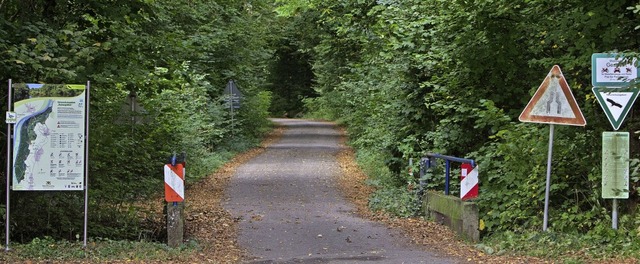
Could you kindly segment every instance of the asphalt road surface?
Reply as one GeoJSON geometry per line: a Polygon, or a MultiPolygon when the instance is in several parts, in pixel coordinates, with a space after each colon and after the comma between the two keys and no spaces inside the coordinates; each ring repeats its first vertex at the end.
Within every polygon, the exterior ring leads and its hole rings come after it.
{"type": "Polygon", "coordinates": [[[286,128],[282,138],[268,147],[266,151],[238,168],[226,191],[227,196],[223,206],[235,217],[241,218],[238,241],[251,257],[246,263],[456,263],[454,259],[439,257],[436,252],[426,252],[416,248],[407,241],[396,231],[380,224],[360,218],[354,213],[355,209],[339,192],[336,179],[341,171],[335,157],[341,147],[339,143],[339,132],[332,123],[293,119],[273,119],[286,128]]]}

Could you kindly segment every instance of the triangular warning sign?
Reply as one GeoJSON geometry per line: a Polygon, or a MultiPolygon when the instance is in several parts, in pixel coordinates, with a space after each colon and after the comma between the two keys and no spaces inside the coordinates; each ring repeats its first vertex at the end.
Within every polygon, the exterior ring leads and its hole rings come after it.
{"type": "Polygon", "coordinates": [[[635,101],[639,93],[640,89],[607,88],[601,87],[594,87],[593,91],[597,99],[615,131],[618,130],[635,101]]]}
{"type": "Polygon", "coordinates": [[[582,126],[586,126],[586,121],[569,87],[567,82],[562,73],[558,65],[554,65],[519,117],[520,122],[546,123],[551,124],[569,125],[582,126]]]}

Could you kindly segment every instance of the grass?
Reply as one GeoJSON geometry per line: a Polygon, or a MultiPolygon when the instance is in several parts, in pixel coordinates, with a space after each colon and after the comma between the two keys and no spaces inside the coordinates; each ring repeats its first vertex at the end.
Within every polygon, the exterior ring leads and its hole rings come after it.
{"type": "MultiPolygon", "coordinates": [[[[519,256],[530,256],[538,259],[539,263],[546,263],[550,261],[554,263],[640,263],[640,228],[637,227],[638,221],[632,221],[633,217],[628,217],[627,221],[622,221],[620,230],[613,230],[606,221],[596,224],[589,232],[579,232],[570,227],[560,231],[551,229],[546,233],[540,230],[506,231],[501,231],[490,234],[484,237],[480,244],[471,245],[486,255],[493,256],[497,261],[508,260],[511,256],[517,264],[519,256]]],[[[360,150],[358,154],[358,162],[362,169],[369,177],[368,183],[377,187],[377,191],[371,196],[369,205],[371,209],[380,209],[397,216],[404,216],[407,211],[403,210],[411,200],[401,198],[410,195],[406,190],[394,186],[392,177],[398,177],[390,174],[382,162],[383,158],[376,152],[360,150]],[[401,203],[404,207],[397,205],[401,203]]],[[[489,258],[490,264],[495,259],[489,258]]]]}
{"type": "Polygon", "coordinates": [[[50,237],[36,238],[29,243],[25,244],[10,244],[10,250],[4,254],[0,254],[0,261],[7,263],[22,262],[45,262],[74,261],[102,262],[159,261],[157,262],[171,261],[187,261],[195,259],[197,254],[201,249],[198,243],[194,241],[189,241],[182,246],[177,248],[170,248],[165,244],[153,242],[135,241],[118,241],[106,239],[89,239],[86,250],[84,250],[82,241],[66,241],[55,240],[50,237]]]}
{"type": "Polygon", "coordinates": [[[628,234],[622,234],[623,232],[616,236],[602,236],[592,233],[581,234],[577,233],[562,233],[551,231],[546,232],[540,231],[529,231],[523,233],[507,232],[497,233],[483,239],[481,244],[476,245],[476,248],[490,255],[494,255],[510,254],[514,253],[549,259],[561,260],[561,263],[596,263],[600,262],[609,263],[637,263],[640,256],[640,241],[628,237],[628,234]]]}

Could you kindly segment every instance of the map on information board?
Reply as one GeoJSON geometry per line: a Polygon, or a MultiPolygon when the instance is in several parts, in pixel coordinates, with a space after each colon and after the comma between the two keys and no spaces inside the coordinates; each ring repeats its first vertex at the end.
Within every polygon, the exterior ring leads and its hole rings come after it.
{"type": "Polygon", "coordinates": [[[17,116],[14,130],[13,159],[13,190],[48,190],[84,190],[85,164],[85,142],[86,110],[85,85],[13,84],[14,94],[20,98],[27,98],[14,103],[14,110],[17,116]]]}

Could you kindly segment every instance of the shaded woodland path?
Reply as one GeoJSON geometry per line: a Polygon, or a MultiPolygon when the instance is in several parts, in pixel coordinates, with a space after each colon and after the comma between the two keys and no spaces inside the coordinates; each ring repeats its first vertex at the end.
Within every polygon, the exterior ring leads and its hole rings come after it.
{"type": "Polygon", "coordinates": [[[339,177],[340,170],[335,156],[341,148],[339,142],[340,134],[333,123],[291,119],[273,119],[286,129],[281,139],[268,147],[265,152],[239,167],[226,190],[226,201],[222,204],[235,217],[241,218],[238,241],[251,257],[247,262],[252,263],[360,263],[364,262],[385,263],[453,263],[457,260],[437,256],[437,252],[426,252],[416,248],[394,230],[378,223],[363,219],[355,215],[355,210],[337,189],[336,177],[339,177]]]}

